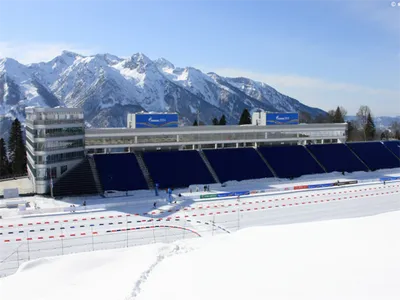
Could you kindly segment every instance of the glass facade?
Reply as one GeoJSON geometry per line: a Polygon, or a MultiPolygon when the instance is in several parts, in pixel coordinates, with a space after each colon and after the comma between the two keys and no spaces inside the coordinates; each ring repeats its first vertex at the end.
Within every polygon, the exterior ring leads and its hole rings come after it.
{"type": "Polygon", "coordinates": [[[79,159],[83,159],[84,157],[84,151],[79,151],[75,152],[63,153],[57,154],[53,154],[36,156],[35,164],[51,164],[65,161],[79,159]]]}
{"type": "Polygon", "coordinates": [[[58,137],[69,136],[80,135],[84,135],[85,133],[84,127],[55,128],[47,129],[32,129],[26,126],[26,130],[30,133],[31,133],[34,138],[45,138],[58,137]]]}
{"type": "Polygon", "coordinates": [[[65,149],[81,147],[84,147],[84,141],[81,139],[76,139],[78,140],[74,140],[54,141],[38,142],[33,145],[35,151],[52,151],[65,149]]]}
{"type": "Polygon", "coordinates": [[[65,111],[59,111],[55,110],[53,111],[35,111],[32,113],[27,113],[26,118],[27,121],[46,121],[57,120],[61,121],[65,123],[69,120],[78,120],[82,121],[84,118],[83,112],[65,111]]]}

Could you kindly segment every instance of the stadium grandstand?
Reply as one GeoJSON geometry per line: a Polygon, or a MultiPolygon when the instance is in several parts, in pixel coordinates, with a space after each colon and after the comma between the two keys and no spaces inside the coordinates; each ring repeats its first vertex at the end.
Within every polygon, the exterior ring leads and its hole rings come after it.
{"type": "MultiPolygon", "coordinates": [[[[389,141],[350,143],[346,142],[347,123],[333,124],[300,124],[292,119],[287,124],[275,123],[271,125],[259,123],[250,125],[220,126],[178,126],[177,115],[162,119],[163,114],[153,115],[149,120],[156,122],[157,126],[144,122],[144,114],[140,114],[140,122],[129,121],[129,128],[85,128],[85,122],[82,110],[75,108],[35,108],[31,107],[26,109],[26,126],[28,169],[28,175],[33,184],[35,194],[50,194],[57,197],[75,195],[102,194],[107,191],[126,191],[152,189],[157,185],[161,188],[180,188],[195,184],[202,185],[260,178],[293,178],[308,174],[319,174],[337,171],[342,172],[371,171],[379,169],[400,167],[400,143],[389,141]]],[[[128,120],[133,120],[134,116],[128,114],[128,120]]]]}

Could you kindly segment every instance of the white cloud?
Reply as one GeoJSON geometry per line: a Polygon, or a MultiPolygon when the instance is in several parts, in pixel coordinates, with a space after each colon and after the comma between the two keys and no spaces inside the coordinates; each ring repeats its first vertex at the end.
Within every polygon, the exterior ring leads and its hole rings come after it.
{"type": "Polygon", "coordinates": [[[95,53],[95,51],[88,49],[83,48],[78,46],[66,43],[34,43],[4,42],[0,41],[0,58],[8,57],[13,58],[20,62],[25,64],[51,60],[58,55],[60,55],[63,50],[67,50],[75,52],[84,55],[91,54],[95,53]]]}
{"type": "Polygon", "coordinates": [[[307,105],[317,107],[326,110],[332,109],[339,105],[344,107],[348,110],[349,114],[355,114],[360,105],[368,105],[376,116],[386,115],[387,116],[400,115],[400,90],[392,90],[369,87],[347,83],[334,82],[322,79],[295,75],[288,75],[266,74],[237,69],[222,68],[212,70],[217,74],[228,77],[245,77],[268,84],[275,88],[280,92],[296,99],[307,105]]]}

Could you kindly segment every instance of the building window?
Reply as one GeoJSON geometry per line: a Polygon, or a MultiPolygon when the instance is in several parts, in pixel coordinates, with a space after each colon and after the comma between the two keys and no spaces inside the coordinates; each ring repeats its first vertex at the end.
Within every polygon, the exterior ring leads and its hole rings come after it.
{"type": "Polygon", "coordinates": [[[67,165],[63,165],[65,166],[61,166],[60,171],[61,169],[61,174],[65,173],[67,170],[67,165]]]}
{"type": "Polygon", "coordinates": [[[73,140],[57,141],[53,141],[39,142],[34,144],[35,151],[50,151],[66,149],[83,147],[84,143],[82,139],[77,139],[79,140],[73,140]]]}

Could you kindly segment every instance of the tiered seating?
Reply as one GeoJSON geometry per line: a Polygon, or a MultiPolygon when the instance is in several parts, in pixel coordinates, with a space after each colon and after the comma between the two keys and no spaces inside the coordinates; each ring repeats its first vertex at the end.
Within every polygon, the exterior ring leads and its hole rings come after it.
{"type": "Polygon", "coordinates": [[[400,141],[384,141],[383,144],[394,154],[399,158],[400,158],[400,141]]]}
{"type": "Polygon", "coordinates": [[[388,150],[381,142],[360,142],[356,143],[346,143],[368,166],[372,170],[400,167],[400,163],[399,159],[395,157],[395,155],[388,150]]]}
{"type": "Polygon", "coordinates": [[[189,151],[173,151],[163,152],[159,151],[153,152],[144,152],[143,157],[154,183],[158,183],[160,188],[171,188],[186,187],[192,184],[207,184],[215,182],[213,178],[202,159],[197,151],[187,150],[189,151]]]}
{"type": "Polygon", "coordinates": [[[98,193],[99,190],[94,179],[92,170],[87,156],[84,160],[75,166],[61,177],[54,183],[53,189],[53,193],[55,197],[64,196],[85,195],[98,193]]]}
{"type": "Polygon", "coordinates": [[[274,177],[272,173],[256,151],[252,148],[234,148],[230,149],[203,150],[203,151],[208,159],[221,182],[224,182],[232,180],[238,180],[238,181],[250,179],[270,177],[274,177]]]}
{"type": "Polygon", "coordinates": [[[315,160],[307,151],[305,147],[301,146],[278,146],[274,147],[260,147],[259,150],[264,157],[275,171],[278,177],[283,178],[291,178],[298,177],[303,175],[310,174],[324,173],[323,169],[320,166],[315,160]]]}
{"type": "Polygon", "coordinates": [[[114,190],[123,191],[144,189],[148,189],[146,181],[139,166],[135,156],[133,153],[125,153],[121,154],[104,154],[94,155],[94,157],[100,180],[104,190],[114,190]]]}
{"type": "Polygon", "coordinates": [[[316,145],[308,145],[306,146],[316,158],[325,168],[327,172],[332,172],[336,171],[340,172],[344,171],[347,172],[364,171],[368,171],[367,167],[355,156],[345,144],[320,144],[316,145]]]}

